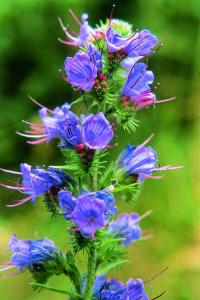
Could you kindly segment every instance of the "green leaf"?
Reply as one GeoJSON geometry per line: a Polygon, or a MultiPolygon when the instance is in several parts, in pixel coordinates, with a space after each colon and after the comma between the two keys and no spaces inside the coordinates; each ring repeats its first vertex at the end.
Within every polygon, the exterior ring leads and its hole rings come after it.
{"type": "Polygon", "coordinates": [[[131,263],[126,259],[122,259],[124,260],[117,260],[112,263],[107,264],[98,269],[97,274],[98,275],[106,274],[112,270],[117,268],[126,263],[131,263]]]}
{"type": "Polygon", "coordinates": [[[58,289],[53,287],[51,287],[47,285],[33,282],[34,283],[30,283],[34,288],[45,289],[49,290],[49,291],[65,294],[70,296],[74,298],[77,297],[77,299],[81,298],[81,295],[77,294],[77,293],[65,290],[58,289]]]}

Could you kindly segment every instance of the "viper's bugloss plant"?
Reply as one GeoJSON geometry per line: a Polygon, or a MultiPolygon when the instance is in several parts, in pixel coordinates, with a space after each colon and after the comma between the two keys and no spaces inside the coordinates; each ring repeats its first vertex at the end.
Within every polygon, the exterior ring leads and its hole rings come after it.
{"type": "Polygon", "coordinates": [[[28,138],[28,144],[36,145],[44,142],[50,143],[52,139],[57,139],[59,148],[65,159],[63,165],[56,166],[51,162],[49,167],[31,166],[26,163],[21,163],[19,172],[4,169],[0,171],[9,173],[15,183],[11,184],[1,183],[0,186],[17,191],[26,195],[13,204],[9,202],[8,207],[14,207],[30,201],[37,207],[37,201],[41,201],[41,195],[48,210],[54,217],[63,218],[65,225],[62,233],[68,232],[70,244],[65,250],[59,250],[54,243],[46,238],[38,240],[19,240],[14,233],[9,244],[9,249],[11,253],[10,260],[0,267],[2,277],[7,276],[4,272],[15,274],[28,269],[33,277],[32,286],[38,290],[47,289],[51,291],[65,294],[69,299],[142,300],[155,299],[160,296],[150,296],[147,289],[148,281],[130,278],[125,284],[109,276],[110,271],[126,262],[125,255],[128,247],[145,237],[141,225],[141,220],[149,214],[148,212],[141,216],[134,212],[118,214],[118,203],[122,198],[129,203],[135,203],[145,179],[153,178],[161,179],[161,171],[181,168],[169,165],[159,166],[157,153],[151,146],[147,146],[153,135],[141,144],[136,146],[128,144],[116,160],[111,162],[107,158],[112,147],[116,149],[116,127],[121,127],[132,135],[138,126],[137,114],[155,104],[171,100],[175,97],[164,100],[157,100],[152,86],[154,75],[147,65],[147,57],[155,54],[159,41],[157,37],[146,29],[134,32],[131,25],[123,21],[111,18],[105,22],[93,28],[89,25],[87,15],[83,14],[80,21],[76,15],[70,10],[71,15],[80,28],[79,32],[75,33],[59,19],[60,24],[67,39],[59,39],[62,44],[73,46],[76,52],[74,56],[66,58],[63,65],[63,78],[67,84],[71,84],[79,96],[74,102],[64,104],[51,110],[31,98],[36,103],[40,106],[39,115],[40,119],[39,123],[24,121],[29,128],[23,133],[18,134],[28,138]],[[65,291],[49,285],[50,276],[65,274],[71,281],[65,291]],[[86,271],[81,269],[78,263],[77,255],[81,250],[87,258],[88,262],[86,271]],[[78,116],[73,111],[81,102],[86,106],[87,114],[78,116]]]}

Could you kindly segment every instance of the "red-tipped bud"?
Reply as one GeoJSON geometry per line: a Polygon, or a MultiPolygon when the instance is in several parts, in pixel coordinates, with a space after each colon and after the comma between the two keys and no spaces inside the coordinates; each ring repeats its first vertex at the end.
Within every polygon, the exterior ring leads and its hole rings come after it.
{"type": "Polygon", "coordinates": [[[78,144],[77,146],[76,144],[76,149],[77,153],[82,153],[85,149],[85,145],[83,144],[78,144]]]}
{"type": "Polygon", "coordinates": [[[107,87],[107,84],[104,80],[101,84],[102,87],[105,88],[107,87]]]}
{"type": "Polygon", "coordinates": [[[99,77],[100,80],[106,80],[107,78],[105,74],[101,73],[100,73],[98,77],[99,77]]]}

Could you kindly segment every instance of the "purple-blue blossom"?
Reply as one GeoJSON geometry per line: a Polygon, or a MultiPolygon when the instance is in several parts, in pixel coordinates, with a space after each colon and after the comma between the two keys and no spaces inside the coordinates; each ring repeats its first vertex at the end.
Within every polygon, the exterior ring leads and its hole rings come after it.
{"type": "Polygon", "coordinates": [[[50,167],[46,169],[39,167],[33,168],[29,165],[25,163],[20,163],[20,172],[13,171],[1,169],[3,171],[13,174],[20,175],[21,178],[17,181],[22,180],[21,184],[17,184],[17,186],[13,186],[7,185],[1,183],[0,185],[9,189],[17,190],[29,196],[19,200],[14,204],[12,205],[6,205],[9,207],[14,207],[22,204],[30,200],[34,203],[36,198],[45,193],[49,192],[53,188],[60,188],[64,186],[68,182],[74,184],[74,182],[69,175],[66,174],[63,170],[50,167]]]}
{"type": "Polygon", "coordinates": [[[170,170],[182,168],[178,166],[176,167],[169,165],[161,167],[158,166],[158,160],[156,151],[151,147],[147,147],[145,146],[149,141],[152,137],[151,135],[151,137],[147,139],[144,143],[138,146],[135,146],[127,145],[127,148],[121,154],[117,163],[117,164],[124,172],[129,174],[130,175],[137,175],[137,181],[139,182],[143,182],[145,178],[158,178],[156,179],[162,178],[159,176],[152,176],[152,173],[157,172],[163,170],[170,170]]]}
{"type": "Polygon", "coordinates": [[[96,300],[147,300],[151,299],[146,294],[143,281],[140,279],[133,280],[135,279],[131,278],[130,278],[125,285],[120,281],[116,280],[115,278],[107,279],[106,280],[106,275],[96,276],[93,288],[93,294],[96,300]]]}
{"type": "Polygon", "coordinates": [[[152,71],[147,71],[146,66],[146,64],[142,63],[136,63],[133,68],[129,71],[128,77],[122,90],[121,93],[123,97],[123,100],[130,100],[137,108],[141,108],[149,106],[155,103],[156,99],[155,95],[151,92],[149,85],[153,83],[154,79],[154,76],[152,71]]]}
{"type": "Polygon", "coordinates": [[[60,207],[64,213],[65,218],[70,220],[77,226],[77,230],[80,231],[83,236],[87,238],[90,237],[94,238],[94,235],[97,230],[104,227],[108,221],[111,216],[117,213],[117,209],[115,206],[115,200],[112,194],[108,193],[104,191],[93,192],[89,193],[90,192],[84,192],[76,197],[73,197],[71,193],[65,190],[61,190],[58,194],[59,203],[60,207]]]}
{"type": "Polygon", "coordinates": [[[85,91],[90,91],[93,87],[95,83],[95,81],[97,77],[97,63],[99,64],[100,63],[95,61],[95,56],[92,56],[87,53],[80,51],[76,53],[74,57],[67,57],[64,63],[64,71],[66,72],[67,76],[66,80],[71,84],[79,89],[81,89],[85,91]]]}
{"type": "Polygon", "coordinates": [[[152,34],[149,30],[142,30],[138,32],[137,32],[130,37],[125,37],[121,35],[116,32],[110,27],[107,31],[105,36],[106,40],[106,44],[109,51],[112,52],[122,52],[124,53],[124,57],[128,56],[129,57],[143,57],[149,55],[153,53],[153,48],[157,45],[158,41],[157,37],[152,34]]]}
{"type": "Polygon", "coordinates": [[[109,226],[109,230],[108,231],[113,233],[116,237],[124,238],[125,239],[121,242],[124,246],[128,246],[132,243],[140,238],[142,234],[142,231],[139,224],[140,218],[139,214],[134,213],[129,214],[123,214],[118,217],[116,221],[112,221],[109,226]]]}
{"type": "Polygon", "coordinates": [[[100,150],[101,150],[107,147],[109,143],[112,139],[114,135],[113,129],[112,128],[108,120],[107,120],[102,112],[99,113],[95,115],[90,115],[85,117],[82,122],[82,135],[83,143],[91,149],[100,150]]]}
{"type": "Polygon", "coordinates": [[[88,23],[87,18],[88,20],[88,15],[86,14],[82,14],[81,19],[82,22],[80,22],[76,15],[71,11],[70,12],[74,20],[78,25],[80,29],[79,33],[77,33],[72,30],[68,27],[64,26],[64,25],[60,18],[59,20],[60,24],[67,39],[67,41],[60,39],[58,40],[62,43],[66,45],[75,46],[81,47],[86,45],[88,40],[92,38],[95,33],[95,32],[88,23]]]}
{"type": "Polygon", "coordinates": [[[42,264],[49,260],[54,258],[58,250],[53,242],[46,238],[45,239],[35,240],[22,240],[18,239],[16,235],[13,235],[10,241],[9,245],[9,249],[12,254],[11,257],[10,261],[4,266],[0,266],[0,271],[10,269],[15,267],[21,271],[28,267],[28,268],[32,269],[30,268],[35,264],[42,264]]]}

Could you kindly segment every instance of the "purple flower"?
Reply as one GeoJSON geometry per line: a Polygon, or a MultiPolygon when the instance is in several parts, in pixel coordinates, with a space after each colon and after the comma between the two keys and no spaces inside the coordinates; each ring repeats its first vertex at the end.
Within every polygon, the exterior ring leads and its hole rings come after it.
{"type": "Polygon", "coordinates": [[[105,38],[106,36],[106,43],[107,47],[110,52],[123,52],[125,57],[126,56],[133,57],[137,57],[141,56],[143,57],[149,55],[153,53],[153,49],[159,40],[147,30],[142,30],[138,32],[137,32],[129,38],[121,36],[121,35],[117,33],[111,28],[109,28],[106,33],[105,38]]]}
{"type": "Polygon", "coordinates": [[[104,215],[106,207],[103,201],[102,201],[97,198],[92,198],[86,194],[87,195],[78,196],[76,199],[76,205],[72,213],[71,214],[71,220],[75,223],[78,228],[77,228],[85,238],[92,237],[92,239],[94,239],[94,235],[96,231],[97,230],[104,227],[106,224],[105,215],[104,215]]]}
{"type": "Polygon", "coordinates": [[[77,230],[79,230],[83,236],[88,238],[90,236],[94,239],[94,234],[97,229],[104,227],[107,223],[109,218],[113,215],[117,213],[117,208],[114,206],[115,202],[113,195],[108,193],[104,191],[93,192],[89,193],[90,192],[84,192],[75,198],[71,193],[65,190],[61,190],[58,194],[60,208],[62,209],[65,214],[65,218],[70,220],[78,227],[77,230]]]}
{"type": "Polygon", "coordinates": [[[137,63],[130,71],[126,82],[121,93],[123,95],[124,99],[130,100],[136,107],[140,108],[152,105],[156,100],[155,96],[151,91],[149,84],[152,84],[154,80],[154,76],[152,71],[147,71],[146,68],[146,64],[142,63],[137,63]]]}
{"type": "Polygon", "coordinates": [[[87,52],[88,54],[91,58],[96,66],[96,67],[98,71],[102,69],[103,63],[102,59],[102,55],[100,51],[96,49],[97,48],[93,45],[91,43],[88,47],[88,51],[87,52]]]}
{"type": "Polygon", "coordinates": [[[140,227],[139,224],[140,218],[138,214],[134,213],[133,213],[129,215],[128,214],[124,214],[120,215],[116,221],[112,221],[109,227],[109,232],[113,232],[117,237],[119,237],[126,239],[122,241],[123,246],[128,246],[133,242],[137,240],[141,237],[142,232],[140,227]]]}
{"type": "Polygon", "coordinates": [[[88,15],[86,14],[82,14],[81,18],[82,20],[82,24],[79,20],[75,14],[71,11],[70,12],[74,20],[78,25],[80,29],[80,31],[78,34],[75,32],[64,26],[64,25],[60,18],[59,20],[60,24],[68,40],[69,41],[65,41],[61,39],[59,39],[60,42],[66,45],[76,46],[81,47],[81,46],[85,46],[88,40],[92,38],[95,33],[95,32],[89,25],[87,19],[88,19],[88,15]],[[71,34],[70,32],[71,30],[71,34]]]}
{"type": "Polygon", "coordinates": [[[95,297],[95,299],[104,300],[121,300],[125,291],[125,288],[123,283],[113,278],[108,280],[106,280],[106,276],[104,275],[100,275],[102,276],[97,276],[95,279],[93,290],[93,294],[95,297]]]}
{"type": "Polygon", "coordinates": [[[83,126],[82,133],[83,143],[91,149],[100,150],[106,148],[113,137],[114,134],[112,128],[102,112],[99,113],[95,115],[90,115],[84,118],[83,122],[82,123],[82,128],[83,126]]]}
{"type": "Polygon", "coordinates": [[[64,215],[66,219],[70,219],[70,216],[74,209],[76,205],[75,199],[73,199],[72,195],[69,191],[65,190],[62,190],[58,192],[59,205],[62,210],[63,210],[65,214],[64,215]]]}
{"type": "Polygon", "coordinates": [[[52,167],[50,167],[46,170],[40,167],[32,168],[29,164],[22,163],[20,166],[20,172],[11,171],[2,169],[0,170],[10,173],[22,176],[22,183],[16,186],[12,186],[3,184],[0,184],[2,186],[11,189],[20,191],[23,193],[29,195],[26,198],[19,200],[13,205],[6,205],[9,207],[14,207],[22,204],[30,200],[34,203],[37,197],[49,191],[53,188],[59,188],[63,186],[67,182],[74,184],[74,181],[63,171],[59,169],[55,169],[52,167]]]}
{"type": "Polygon", "coordinates": [[[30,138],[36,139],[41,138],[41,139],[34,141],[28,141],[29,144],[39,144],[48,141],[48,142],[54,138],[62,138],[64,135],[68,141],[68,146],[73,148],[73,145],[80,142],[81,136],[80,137],[79,119],[74,113],[70,111],[70,104],[66,103],[60,107],[57,107],[52,111],[44,106],[39,112],[39,113],[42,124],[24,122],[30,125],[31,130],[26,131],[26,134],[18,133],[21,135],[30,138]]]}
{"type": "Polygon", "coordinates": [[[145,146],[149,141],[152,137],[154,135],[152,135],[142,144],[138,146],[134,146],[128,145],[126,149],[121,154],[118,161],[118,166],[122,168],[124,171],[130,175],[137,175],[137,181],[140,182],[144,181],[145,178],[156,178],[158,179],[162,177],[158,176],[152,176],[152,173],[155,172],[162,170],[167,170],[178,169],[182,167],[176,166],[178,167],[169,166],[171,165],[161,167],[157,167],[158,161],[157,155],[155,150],[154,150],[150,147],[145,147],[145,146]]]}
{"type": "Polygon", "coordinates": [[[144,287],[144,284],[142,280],[141,279],[137,279],[135,280],[132,278],[131,278],[127,281],[126,286],[126,291],[123,296],[122,299],[123,300],[149,300],[150,298],[146,295],[144,287]]]}
{"type": "Polygon", "coordinates": [[[67,75],[67,76],[66,80],[73,85],[85,91],[87,91],[91,90],[95,82],[97,75],[97,67],[94,55],[93,57],[91,56],[87,53],[81,52],[77,52],[74,57],[67,57],[67,58],[64,63],[64,69],[67,75]]]}
{"type": "Polygon", "coordinates": [[[0,271],[13,268],[13,267],[17,267],[20,271],[26,268],[30,268],[35,264],[42,264],[46,261],[53,259],[58,251],[58,250],[53,242],[45,238],[46,239],[36,240],[20,240],[15,236],[17,235],[13,235],[12,239],[10,241],[9,245],[9,249],[12,254],[10,261],[7,265],[0,267],[0,271]]]}

